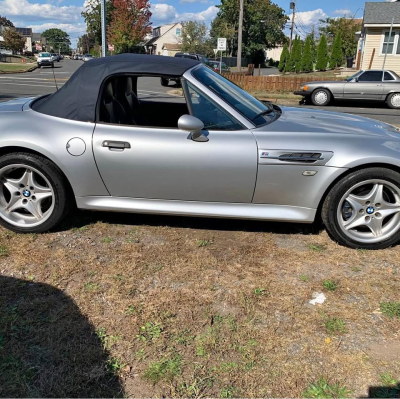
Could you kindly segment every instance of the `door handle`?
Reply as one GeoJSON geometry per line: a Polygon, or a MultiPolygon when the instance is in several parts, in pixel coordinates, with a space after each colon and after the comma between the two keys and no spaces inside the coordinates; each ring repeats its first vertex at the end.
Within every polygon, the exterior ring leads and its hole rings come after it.
{"type": "Polygon", "coordinates": [[[111,149],[120,149],[118,150],[130,149],[131,147],[130,143],[129,142],[115,141],[109,141],[105,140],[107,141],[103,141],[102,145],[103,147],[107,147],[111,149]]]}

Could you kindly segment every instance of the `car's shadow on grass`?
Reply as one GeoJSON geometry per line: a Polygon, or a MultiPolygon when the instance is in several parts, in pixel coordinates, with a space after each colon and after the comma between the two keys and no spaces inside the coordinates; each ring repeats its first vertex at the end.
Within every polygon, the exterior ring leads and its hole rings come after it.
{"type": "Polygon", "coordinates": [[[61,291],[49,285],[10,277],[0,276],[0,397],[122,397],[123,394],[119,379],[107,369],[109,357],[96,333],[93,326],[71,298],[61,291]]]}
{"type": "Polygon", "coordinates": [[[103,212],[94,212],[77,210],[66,220],[61,224],[58,230],[64,231],[73,228],[78,228],[99,222],[114,224],[129,225],[136,226],[140,225],[155,226],[163,226],[176,228],[202,230],[229,231],[260,232],[293,235],[291,234],[318,235],[325,229],[319,220],[312,224],[288,223],[269,222],[252,220],[224,219],[200,217],[187,217],[125,213],[103,212]]]}

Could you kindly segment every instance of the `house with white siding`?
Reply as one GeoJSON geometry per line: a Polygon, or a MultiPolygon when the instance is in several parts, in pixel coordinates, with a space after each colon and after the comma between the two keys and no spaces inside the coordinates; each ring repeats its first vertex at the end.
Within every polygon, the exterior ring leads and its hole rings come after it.
{"type": "Polygon", "coordinates": [[[366,2],[364,12],[363,27],[360,33],[359,46],[356,63],[357,67],[363,70],[370,69],[382,69],[384,64],[385,54],[387,54],[386,58],[385,69],[392,70],[400,75],[400,1],[390,2],[387,1],[383,2],[366,2]],[[391,36],[389,38],[390,29],[393,20],[393,27],[391,36]]]}

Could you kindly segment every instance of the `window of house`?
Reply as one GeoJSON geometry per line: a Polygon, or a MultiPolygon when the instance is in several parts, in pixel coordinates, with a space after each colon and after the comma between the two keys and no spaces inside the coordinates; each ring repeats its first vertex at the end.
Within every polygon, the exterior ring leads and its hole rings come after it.
{"type": "Polygon", "coordinates": [[[181,36],[181,29],[180,28],[176,28],[176,36],[181,36]]]}
{"type": "Polygon", "coordinates": [[[396,36],[396,32],[392,32],[391,36],[389,37],[390,32],[385,32],[384,35],[384,39],[382,47],[382,54],[386,54],[386,52],[389,54],[393,54],[395,44],[396,36]]]}

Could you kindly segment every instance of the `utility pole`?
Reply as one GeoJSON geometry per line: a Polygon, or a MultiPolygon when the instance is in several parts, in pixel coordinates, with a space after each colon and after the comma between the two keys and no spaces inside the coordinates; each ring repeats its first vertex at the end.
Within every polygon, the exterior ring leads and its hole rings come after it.
{"type": "Polygon", "coordinates": [[[296,1],[294,1],[290,3],[290,9],[292,9],[292,16],[291,29],[290,38],[289,47],[289,51],[291,54],[293,38],[294,25],[295,17],[296,1]]]}
{"type": "Polygon", "coordinates": [[[392,33],[394,21],[394,16],[392,19],[391,26],[390,28],[388,41],[386,45],[386,49],[384,58],[383,65],[382,69],[384,70],[385,69],[387,54],[388,54],[389,44],[391,40],[392,33]]]}
{"type": "Polygon", "coordinates": [[[238,72],[241,72],[242,56],[242,42],[243,24],[244,4],[244,0],[240,0],[240,5],[239,22],[238,41],[237,65],[238,72]]]}
{"type": "Polygon", "coordinates": [[[106,27],[106,0],[101,0],[101,20],[102,40],[102,57],[106,57],[107,53],[107,46],[106,27]]]}

